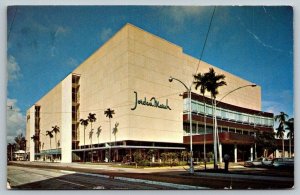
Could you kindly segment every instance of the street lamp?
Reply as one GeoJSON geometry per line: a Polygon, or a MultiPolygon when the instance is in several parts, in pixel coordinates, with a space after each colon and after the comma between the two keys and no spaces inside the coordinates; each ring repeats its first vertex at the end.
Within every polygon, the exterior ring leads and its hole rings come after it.
{"type": "MultiPolygon", "coordinates": [[[[215,121],[214,126],[214,149],[218,148],[219,150],[219,154],[220,152],[219,144],[217,148],[217,143],[216,143],[217,141],[216,136],[218,135],[217,130],[217,126],[216,111],[217,106],[225,97],[234,92],[240,89],[247,87],[255,87],[258,85],[254,84],[249,84],[247,85],[241,86],[237,88],[232,90],[227,93],[226,93],[220,100],[219,99],[217,104],[215,100],[214,103],[214,107],[215,111],[212,113],[214,113],[214,117],[213,115],[215,121]]],[[[217,160],[214,160],[214,166],[216,169],[217,165],[216,164],[217,160]]],[[[217,155],[215,150],[214,153],[214,158],[217,159],[217,155]]],[[[219,137],[218,138],[219,140],[219,137]]]]}
{"type": "Polygon", "coordinates": [[[189,115],[190,131],[190,168],[189,170],[192,175],[194,173],[193,160],[193,156],[192,139],[192,118],[191,103],[192,103],[191,100],[191,87],[186,87],[188,86],[183,83],[183,82],[178,79],[174,78],[171,75],[169,78],[169,82],[173,82],[171,81],[175,80],[181,83],[186,89],[188,93],[189,103],[189,115]]]}

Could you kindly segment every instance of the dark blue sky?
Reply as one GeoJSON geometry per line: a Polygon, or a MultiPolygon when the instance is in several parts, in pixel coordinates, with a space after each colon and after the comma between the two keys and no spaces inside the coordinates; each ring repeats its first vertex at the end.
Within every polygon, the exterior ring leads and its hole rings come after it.
{"type": "MultiPolygon", "coordinates": [[[[51,6],[43,7],[33,6],[23,7],[25,6],[8,8],[8,32],[9,36],[8,49],[8,70],[9,74],[8,89],[8,105],[14,105],[19,117],[23,117],[26,110],[88,57],[122,27],[127,23],[131,23],[149,32],[161,37],[182,47],[185,53],[199,58],[208,28],[210,20],[214,7],[137,6],[96,6],[84,7],[80,6],[66,7],[51,6]]],[[[252,7],[248,6],[227,6],[216,8],[207,42],[202,59],[213,65],[259,85],[262,87],[262,110],[277,113],[283,111],[293,117],[293,11],[291,7],[269,6],[252,7]]]]}

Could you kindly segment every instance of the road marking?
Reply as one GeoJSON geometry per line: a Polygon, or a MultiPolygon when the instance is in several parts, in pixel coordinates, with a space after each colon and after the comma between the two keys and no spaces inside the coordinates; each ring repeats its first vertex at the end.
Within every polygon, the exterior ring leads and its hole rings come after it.
{"type": "Polygon", "coordinates": [[[129,181],[139,183],[144,183],[149,184],[162,186],[171,187],[178,189],[209,189],[211,188],[197,186],[193,186],[180,184],[171,183],[155,181],[139,179],[128,178],[122,177],[115,177],[115,179],[120,180],[129,181]]]}
{"type": "Polygon", "coordinates": [[[75,171],[61,170],[60,172],[64,173],[75,174],[76,172],[75,171]]]}
{"type": "Polygon", "coordinates": [[[87,186],[80,184],[68,181],[60,179],[55,179],[59,181],[60,181],[71,184],[80,186],[87,187],[87,186]]]}
{"type": "Polygon", "coordinates": [[[105,189],[105,187],[103,186],[95,186],[97,187],[93,187],[93,189],[105,189]]]}
{"type": "MultiPolygon", "coordinates": [[[[155,185],[168,187],[172,187],[178,189],[211,189],[206,187],[194,186],[188,185],[178,184],[163,182],[154,181],[148,180],[138,179],[123,177],[114,177],[113,179],[117,180],[121,180],[131,182],[139,183],[143,183],[155,185]]],[[[88,173],[84,173],[76,172],[76,174],[78,174],[92,176],[104,178],[112,178],[111,176],[95,174],[88,173]]]]}

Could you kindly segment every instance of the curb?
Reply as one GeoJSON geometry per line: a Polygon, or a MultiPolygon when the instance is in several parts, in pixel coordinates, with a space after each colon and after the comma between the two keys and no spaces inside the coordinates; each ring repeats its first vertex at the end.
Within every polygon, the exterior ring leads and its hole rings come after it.
{"type": "Polygon", "coordinates": [[[170,183],[166,182],[162,182],[147,180],[142,179],[138,179],[123,177],[113,177],[105,175],[95,174],[89,173],[85,173],[73,171],[66,171],[62,170],[61,172],[67,173],[74,174],[74,173],[82,175],[93,176],[102,178],[120,180],[125,181],[138,183],[142,183],[156,185],[168,187],[170,187],[183,190],[207,190],[211,188],[206,187],[194,186],[179,184],[170,183]]]}
{"type": "Polygon", "coordinates": [[[199,173],[195,173],[195,175],[204,176],[214,176],[227,178],[246,179],[262,180],[269,181],[294,181],[294,178],[286,177],[277,177],[267,176],[249,175],[235,174],[213,173],[201,173],[197,172],[199,173]]]}

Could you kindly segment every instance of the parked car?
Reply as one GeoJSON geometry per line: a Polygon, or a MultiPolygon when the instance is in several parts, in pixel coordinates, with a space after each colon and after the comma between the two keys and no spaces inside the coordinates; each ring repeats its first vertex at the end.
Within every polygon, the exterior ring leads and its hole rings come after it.
{"type": "Polygon", "coordinates": [[[261,158],[258,158],[252,161],[245,161],[244,164],[245,167],[258,167],[267,166],[271,166],[272,162],[272,161],[267,159],[263,157],[259,157],[261,158]]]}
{"type": "Polygon", "coordinates": [[[272,165],[275,168],[293,168],[294,166],[294,158],[275,158],[274,160],[273,158],[272,165]]]}

